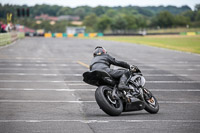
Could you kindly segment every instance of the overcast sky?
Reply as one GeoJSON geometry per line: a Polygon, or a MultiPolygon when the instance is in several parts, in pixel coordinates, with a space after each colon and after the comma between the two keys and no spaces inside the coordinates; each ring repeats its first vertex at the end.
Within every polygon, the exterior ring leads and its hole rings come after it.
{"type": "Polygon", "coordinates": [[[21,5],[25,4],[30,6],[30,5],[32,6],[36,4],[41,4],[58,5],[67,6],[71,7],[75,7],[83,5],[86,5],[94,7],[99,5],[108,6],[125,6],[129,5],[140,6],[154,6],[165,5],[163,6],[172,5],[177,6],[179,7],[183,5],[187,5],[191,7],[193,9],[196,4],[200,4],[200,0],[0,0],[0,3],[3,4],[8,4],[6,3],[12,4],[16,4],[21,5]]]}

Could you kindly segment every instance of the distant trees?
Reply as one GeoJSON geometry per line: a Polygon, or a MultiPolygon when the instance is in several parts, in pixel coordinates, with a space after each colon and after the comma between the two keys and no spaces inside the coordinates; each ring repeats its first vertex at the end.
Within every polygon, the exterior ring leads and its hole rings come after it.
{"type": "Polygon", "coordinates": [[[180,15],[176,15],[175,17],[174,15],[174,19],[173,26],[178,27],[178,26],[181,27],[186,27],[186,26],[191,24],[190,21],[190,19],[184,16],[180,15]]]}
{"type": "Polygon", "coordinates": [[[160,12],[157,16],[156,15],[153,19],[151,23],[151,26],[158,26],[162,28],[166,28],[179,27],[186,27],[186,25],[190,25],[191,23],[195,18],[195,16],[192,11],[188,11],[182,14],[183,15],[178,14],[180,15],[174,15],[167,11],[162,11],[164,12],[160,12]]]}
{"type": "Polygon", "coordinates": [[[154,19],[153,24],[154,26],[167,27],[171,27],[173,25],[174,21],[174,16],[170,13],[167,11],[162,11],[164,12],[160,12],[154,19]]]}
{"type": "Polygon", "coordinates": [[[126,30],[133,30],[138,28],[140,26],[136,25],[138,24],[137,21],[136,17],[133,15],[126,15],[125,14],[124,19],[127,23],[126,30]]]}
{"type": "Polygon", "coordinates": [[[82,19],[85,17],[86,11],[84,7],[80,7],[76,8],[72,14],[78,16],[82,19]]]}
{"type": "Polygon", "coordinates": [[[50,16],[55,16],[58,14],[56,13],[60,11],[58,10],[63,10],[62,7],[63,6],[52,5],[54,6],[52,6],[45,4],[40,5],[36,4],[34,7],[30,7],[31,13],[30,15],[33,17],[41,14],[48,14],[50,16]]]}
{"type": "Polygon", "coordinates": [[[196,4],[195,7],[195,11],[199,11],[200,9],[200,4],[196,4]]]}
{"type": "Polygon", "coordinates": [[[200,21],[200,10],[198,11],[197,12],[195,18],[196,21],[200,21]]]}
{"type": "Polygon", "coordinates": [[[196,16],[194,11],[185,11],[187,12],[183,12],[182,15],[183,16],[184,16],[190,19],[190,21],[193,21],[191,22],[195,21],[195,18],[196,16]]]}
{"type": "Polygon", "coordinates": [[[122,16],[116,16],[112,21],[111,25],[111,29],[114,31],[119,30],[124,31],[126,28],[128,23],[127,22],[122,16]]]}
{"type": "Polygon", "coordinates": [[[106,15],[104,15],[97,19],[97,23],[96,27],[97,31],[102,32],[106,31],[104,30],[109,30],[109,29],[113,31],[114,32],[119,33],[123,33],[135,30],[139,28],[144,28],[146,25],[146,21],[142,16],[136,17],[134,15],[118,14],[117,16],[117,14],[112,17],[112,18],[106,15]]]}
{"type": "Polygon", "coordinates": [[[89,15],[84,18],[83,23],[87,28],[87,32],[94,32],[96,30],[96,26],[98,21],[98,18],[96,14],[93,13],[89,15]]]}
{"type": "Polygon", "coordinates": [[[13,13],[13,16],[16,23],[24,24],[31,28],[39,29],[37,28],[43,28],[47,31],[53,31],[62,32],[66,29],[62,27],[71,26],[70,21],[66,21],[56,22],[55,25],[51,25],[48,21],[44,21],[39,25],[35,22],[34,17],[38,15],[44,14],[48,14],[50,16],[72,15],[76,16],[80,16],[80,20],[84,24],[81,26],[86,26],[86,32],[106,32],[108,31],[124,33],[139,29],[162,27],[160,28],[181,27],[186,27],[187,24],[190,27],[200,27],[200,4],[197,4],[194,11],[187,6],[178,7],[174,6],[150,6],[144,7],[132,6],[120,7],[122,6],[115,7],[99,6],[95,7],[83,6],[75,7],[75,8],[53,5],[49,5],[45,4],[32,6],[28,7],[27,5],[20,6],[16,5],[0,5],[0,21],[6,21],[6,14],[9,12],[13,13]],[[30,8],[30,17],[17,17],[16,13],[18,8],[22,9],[23,8],[30,8]]]}
{"type": "Polygon", "coordinates": [[[196,14],[195,19],[196,21],[200,21],[200,4],[197,4],[195,7],[196,14]]]}
{"type": "Polygon", "coordinates": [[[113,9],[108,9],[110,10],[106,10],[108,11],[104,14],[106,15],[111,18],[112,18],[117,15],[117,11],[113,9]]]}
{"type": "Polygon", "coordinates": [[[104,15],[105,16],[101,17],[97,23],[97,29],[99,32],[103,32],[108,28],[109,28],[110,25],[112,21],[111,20],[108,16],[104,15]]]}
{"type": "Polygon", "coordinates": [[[61,8],[61,9],[57,11],[56,16],[67,15],[73,14],[72,13],[71,8],[67,7],[65,7],[61,8]]]}
{"type": "Polygon", "coordinates": [[[93,7],[93,12],[98,16],[103,15],[106,11],[106,7],[102,6],[98,6],[94,8],[93,7]]]}

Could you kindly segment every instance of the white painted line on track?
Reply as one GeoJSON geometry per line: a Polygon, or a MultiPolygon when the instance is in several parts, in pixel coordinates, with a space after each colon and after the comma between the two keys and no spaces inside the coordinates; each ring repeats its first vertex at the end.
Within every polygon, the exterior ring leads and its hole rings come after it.
{"type": "MultiPolygon", "coordinates": [[[[82,81],[70,81],[56,80],[52,81],[46,80],[48,81],[36,80],[0,80],[0,82],[7,83],[31,83],[29,82],[34,83],[34,82],[41,83],[39,82],[44,83],[79,83],[77,84],[67,84],[70,85],[89,85],[87,84],[82,81]]],[[[192,83],[190,84],[195,83],[200,83],[200,81],[146,81],[146,83],[192,83]]]]}
{"type": "MultiPolygon", "coordinates": [[[[82,74],[61,74],[45,73],[0,73],[0,75],[9,76],[17,75],[18,76],[74,76],[78,77],[81,76],[82,78],[82,74]]],[[[200,74],[145,74],[147,75],[143,75],[146,77],[200,77],[200,74]]]]}
{"type": "Polygon", "coordinates": [[[58,81],[54,80],[56,81],[52,81],[46,80],[48,81],[36,80],[0,80],[0,82],[7,83],[35,83],[33,82],[40,83],[83,83],[83,81],[66,81],[60,80],[58,81]]]}
{"type": "Polygon", "coordinates": [[[150,71],[166,71],[166,70],[170,71],[168,70],[173,71],[191,71],[200,70],[200,69],[191,69],[193,68],[187,69],[180,69],[166,68],[161,68],[163,69],[156,68],[158,69],[155,68],[153,69],[141,69],[141,71],[145,70],[150,71]]]}
{"type": "MultiPolygon", "coordinates": [[[[30,64],[24,63],[9,63],[11,62],[5,63],[6,62],[2,63],[0,61],[0,66],[5,66],[3,65],[10,66],[80,66],[79,64],[75,63],[39,63],[41,64],[33,63],[28,63],[30,64]]],[[[159,66],[163,66],[164,68],[164,66],[168,67],[169,65],[169,64],[151,64],[153,63],[149,64],[145,65],[146,64],[139,64],[138,62],[137,66],[144,67],[148,67],[148,66],[152,67],[155,66],[153,67],[159,66]]],[[[195,66],[199,67],[200,65],[200,64],[191,64],[187,63],[181,64],[176,64],[172,63],[174,64],[170,64],[170,67],[173,66],[182,66],[180,67],[185,66],[190,66],[195,67],[195,66]]]]}
{"type": "Polygon", "coordinates": [[[134,123],[139,123],[148,122],[152,123],[159,122],[176,123],[200,123],[200,120],[191,120],[193,119],[189,120],[158,120],[160,119],[152,120],[125,120],[121,119],[115,120],[117,119],[113,120],[93,120],[95,119],[91,120],[80,120],[82,119],[76,120],[57,120],[53,119],[55,120],[0,120],[0,123],[9,123],[18,122],[33,123],[48,122],[77,122],[89,124],[90,123],[100,123],[119,122],[134,123]]]}
{"type": "MultiPolygon", "coordinates": [[[[21,63],[23,60],[29,63],[29,62],[31,63],[35,63],[35,62],[39,63],[43,62],[48,63],[55,63],[55,61],[62,61],[76,64],[78,62],[71,59],[63,58],[40,58],[26,57],[28,58],[22,57],[12,57],[4,58],[0,57],[0,62],[7,63],[21,63]]],[[[163,58],[162,59],[158,59],[154,61],[144,60],[143,58],[141,59],[137,59],[139,60],[134,59],[128,60],[127,61],[131,63],[131,61],[135,61],[133,62],[134,64],[136,60],[137,62],[136,66],[137,65],[140,64],[144,65],[142,64],[167,64],[171,65],[176,64],[191,64],[195,63],[199,64],[199,62],[197,61],[181,61],[167,60],[163,58]],[[160,60],[165,60],[163,61],[158,61],[160,60]],[[140,61],[142,60],[143,62],[140,61]]],[[[90,62],[90,60],[80,59],[79,59],[80,61],[89,62],[90,62]]]]}
{"type": "Polygon", "coordinates": [[[30,66],[43,67],[49,66],[58,67],[72,66],[81,66],[77,64],[56,64],[58,63],[54,64],[25,64],[17,63],[15,64],[11,63],[13,64],[9,63],[4,64],[0,63],[0,66],[30,66]]]}
{"type": "MultiPolygon", "coordinates": [[[[54,89],[42,88],[44,89],[40,88],[36,88],[38,89],[32,88],[0,88],[0,91],[62,91],[60,92],[69,91],[96,91],[96,89],[83,89],[85,88],[81,89],[54,89]]],[[[149,89],[150,91],[155,92],[200,92],[200,89],[149,89]]]]}
{"type": "Polygon", "coordinates": [[[77,66],[77,63],[72,61],[65,61],[59,62],[58,60],[58,62],[47,60],[34,60],[36,61],[32,60],[34,61],[28,60],[19,60],[19,61],[14,59],[12,60],[3,59],[3,61],[0,57],[0,64],[48,64],[46,65],[51,64],[49,65],[54,64],[76,64],[77,66]]]}
{"type": "Polygon", "coordinates": [[[73,70],[71,69],[76,70],[87,70],[82,68],[78,69],[80,68],[76,69],[74,68],[70,68],[66,67],[68,68],[64,68],[62,69],[58,68],[54,69],[53,67],[53,69],[49,68],[0,68],[0,70],[16,70],[25,71],[30,70],[34,70],[41,71],[39,70],[46,71],[53,71],[66,70],[73,70]]]}
{"type": "MultiPolygon", "coordinates": [[[[52,101],[54,100],[0,100],[0,103],[80,103],[78,104],[85,103],[94,103],[97,101],[68,101],[60,100],[54,101],[56,100],[52,101]]],[[[200,101],[158,101],[158,103],[165,104],[200,104],[200,101]]]]}
{"type": "Polygon", "coordinates": [[[82,76],[82,74],[55,74],[41,73],[0,73],[0,75],[9,76],[15,76],[13,75],[22,76],[82,76]]]}
{"type": "Polygon", "coordinates": [[[158,101],[158,103],[167,104],[200,104],[200,101],[158,101]]]}
{"type": "MultiPolygon", "coordinates": [[[[80,66],[80,64],[77,64],[77,61],[63,62],[53,62],[46,60],[48,61],[42,61],[38,60],[34,61],[27,61],[29,62],[25,61],[25,62],[13,60],[14,61],[10,61],[6,60],[2,61],[1,60],[0,58],[0,66],[5,66],[3,65],[10,66],[8,65],[15,66],[80,66]]],[[[160,67],[175,66],[173,67],[178,66],[182,67],[186,66],[190,66],[195,67],[193,66],[199,67],[200,65],[200,63],[198,62],[158,62],[154,63],[150,62],[147,62],[143,63],[138,63],[134,64],[140,67],[149,67],[147,66],[151,67],[162,66],[160,67]]]]}
{"type": "MultiPolygon", "coordinates": [[[[57,69],[51,68],[20,68],[22,67],[18,68],[10,68],[6,67],[8,68],[0,68],[0,70],[21,70],[25,71],[30,70],[41,70],[45,71],[50,70],[48,71],[57,70],[73,70],[71,69],[76,70],[88,70],[87,68],[83,69],[85,68],[71,68],[69,69],[68,67],[64,68],[55,68],[57,69]]],[[[149,68],[151,69],[141,69],[141,71],[168,71],[166,70],[171,71],[196,71],[198,70],[199,72],[200,68],[198,69],[195,68],[191,69],[193,68],[187,69],[180,69],[166,68],[159,69],[153,68],[155,69],[149,68]]]]}
{"type": "Polygon", "coordinates": [[[1,90],[4,91],[91,91],[95,89],[83,89],[85,90],[81,89],[51,89],[45,88],[47,89],[43,88],[41,89],[40,87],[39,89],[37,88],[38,89],[32,88],[0,88],[0,92],[1,90]]]}
{"type": "Polygon", "coordinates": [[[198,76],[196,77],[200,76],[200,74],[145,74],[144,77],[161,77],[159,76],[164,77],[187,77],[190,76],[188,77],[198,76]]]}
{"type": "Polygon", "coordinates": [[[55,101],[49,100],[0,100],[0,103],[93,103],[97,101],[63,101],[59,100],[55,101]]]}
{"type": "MultiPolygon", "coordinates": [[[[41,62],[46,61],[44,62],[53,61],[64,61],[69,62],[73,62],[75,61],[71,58],[42,58],[34,57],[36,58],[32,57],[26,57],[28,58],[24,57],[12,57],[4,58],[0,57],[0,60],[5,60],[6,58],[6,61],[11,60],[21,60],[19,61],[24,60],[28,60],[30,62],[34,61],[35,62],[41,62]]],[[[80,59],[82,61],[86,59],[80,59]]],[[[86,61],[88,61],[87,59],[86,61]]]]}
{"type": "Polygon", "coordinates": [[[176,67],[180,66],[182,67],[183,66],[189,66],[196,67],[200,67],[200,65],[198,64],[193,65],[195,64],[169,64],[171,65],[167,64],[163,65],[165,64],[148,64],[146,65],[138,65],[136,66],[143,67],[149,67],[147,66],[152,67],[157,67],[155,66],[164,67],[166,66],[167,67],[171,66],[169,67],[173,67],[178,66],[176,67]]]}
{"type": "Polygon", "coordinates": [[[146,81],[146,83],[200,83],[200,81],[146,81]]]}
{"type": "Polygon", "coordinates": [[[149,89],[150,91],[157,92],[200,92],[200,89],[149,89]]]}
{"type": "MultiPolygon", "coordinates": [[[[136,64],[137,65],[142,65],[146,64],[151,65],[164,64],[169,65],[178,64],[182,65],[180,64],[188,64],[192,65],[196,63],[199,64],[199,62],[197,61],[175,61],[177,62],[173,61],[169,61],[165,59],[165,61],[157,61],[159,60],[153,61],[148,61],[150,60],[146,61],[144,59],[142,63],[140,59],[139,59],[136,64]]],[[[48,58],[35,58],[37,59],[36,61],[32,60],[34,61],[31,61],[31,58],[17,57],[19,60],[19,58],[23,59],[24,58],[25,60],[30,59],[29,61],[25,61],[25,63],[36,63],[34,62],[46,64],[49,63],[53,63],[50,61],[46,59],[50,59],[48,58]],[[38,60],[40,59],[41,59],[43,60],[38,60]]],[[[13,64],[17,63],[15,64],[23,63],[23,62],[21,59],[20,61],[14,60],[17,58],[12,58],[11,60],[7,59],[9,60],[2,59],[0,56],[0,63],[15,63],[13,64]]],[[[67,60],[63,60],[67,62],[62,62],[59,64],[77,64],[77,61],[71,60],[73,59],[69,59],[67,60]]],[[[134,62],[130,62],[133,60],[127,60],[126,61],[131,63],[129,64],[134,63],[135,65],[135,59],[134,62]]],[[[79,60],[82,61],[90,62],[90,60],[79,60]]]]}

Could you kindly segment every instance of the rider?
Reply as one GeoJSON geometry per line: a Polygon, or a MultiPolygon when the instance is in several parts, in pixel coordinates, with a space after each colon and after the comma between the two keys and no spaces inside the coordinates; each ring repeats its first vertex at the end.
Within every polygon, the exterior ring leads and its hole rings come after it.
{"type": "Polygon", "coordinates": [[[107,53],[106,49],[100,46],[97,46],[94,51],[93,55],[94,57],[91,62],[90,66],[90,70],[92,71],[97,70],[103,70],[110,74],[113,78],[117,79],[121,79],[120,80],[118,87],[119,90],[130,90],[130,89],[126,84],[126,82],[128,78],[130,75],[130,71],[126,70],[127,69],[121,70],[115,70],[110,68],[110,65],[114,65],[118,66],[132,70],[134,70],[135,66],[130,65],[127,63],[123,61],[119,61],[112,57],[107,53]]]}

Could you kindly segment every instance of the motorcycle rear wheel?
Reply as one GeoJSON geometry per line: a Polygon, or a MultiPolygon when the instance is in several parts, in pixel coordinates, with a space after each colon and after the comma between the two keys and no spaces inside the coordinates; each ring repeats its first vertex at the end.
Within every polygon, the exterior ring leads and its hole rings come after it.
{"type": "Polygon", "coordinates": [[[118,116],[122,113],[123,109],[123,104],[121,100],[120,99],[116,100],[118,99],[114,99],[111,97],[112,91],[112,89],[107,86],[101,86],[97,88],[95,92],[95,98],[97,103],[102,110],[107,114],[111,116],[118,116]]]}

